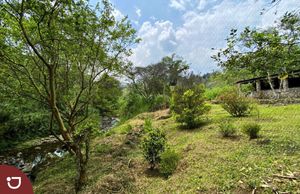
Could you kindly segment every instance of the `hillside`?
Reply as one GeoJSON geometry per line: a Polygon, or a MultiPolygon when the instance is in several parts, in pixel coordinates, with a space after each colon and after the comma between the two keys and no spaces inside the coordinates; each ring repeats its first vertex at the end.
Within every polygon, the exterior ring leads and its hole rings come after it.
{"type": "MultiPolygon", "coordinates": [[[[232,118],[218,105],[213,105],[209,115],[210,122],[197,129],[191,130],[180,129],[173,119],[168,116],[168,110],[141,114],[108,132],[105,136],[97,137],[93,140],[91,158],[88,168],[89,179],[88,185],[82,193],[252,193],[271,193],[275,192],[300,193],[300,105],[276,106],[259,106],[259,117],[255,115],[241,118],[232,118]],[[148,165],[144,160],[139,146],[140,132],[145,118],[152,118],[154,127],[159,127],[166,131],[169,145],[180,153],[181,157],[179,165],[174,174],[166,180],[157,172],[148,170],[148,165]],[[262,126],[260,139],[250,141],[239,129],[237,138],[226,139],[221,137],[218,132],[218,124],[224,119],[231,119],[238,128],[243,124],[249,121],[259,122],[262,126]]],[[[34,187],[35,193],[73,193],[73,179],[75,171],[71,157],[67,157],[49,166],[38,174],[34,187]]]]}

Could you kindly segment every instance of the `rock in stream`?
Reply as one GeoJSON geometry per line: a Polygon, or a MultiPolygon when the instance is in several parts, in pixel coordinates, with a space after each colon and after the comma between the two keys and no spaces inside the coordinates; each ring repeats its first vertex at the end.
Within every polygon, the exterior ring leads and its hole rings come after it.
{"type": "Polygon", "coordinates": [[[49,136],[49,137],[41,139],[38,144],[29,148],[18,150],[14,149],[8,150],[3,153],[0,153],[0,164],[5,164],[17,167],[27,175],[33,183],[35,179],[37,172],[42,169],[46,166],[50,164],[54,159],[62,158],[67,154],[67,150],[63,148],[60,142],[57,141],[54,136],[49,136]]]}

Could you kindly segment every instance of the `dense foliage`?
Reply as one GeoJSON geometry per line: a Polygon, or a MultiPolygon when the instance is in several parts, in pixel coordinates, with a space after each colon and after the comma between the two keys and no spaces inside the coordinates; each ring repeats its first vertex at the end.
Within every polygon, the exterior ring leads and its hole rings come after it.
{"type": "Polygon", "coordinates": [[[166,149],[161,155],[161,160],[159,166],[159,170],[163,175],[167,177],[171,175],[176,169],[180,158],[178,153],[171,149],[166,149]]]}
{"type": "Polygon", "coordinates": [[[166,145],[166,138],[165,133],[161,130],[157,128],[151,127],[153,126],[148,126],[147,129],[147,131],[142,140],[141,145],[145,159],[147,160],[149,164],[151,169],[154,169],[156,166],[161,160],[161,152],[162,154],[165,149],[166,145]]]}
{"type": "Polygon", "coordinates": [[[198,75],[191,72],[188,73],[189,65],[183,58],[174,54],[170,56],[163,57],[161,61],[155,64],[151,64],[145,67],[138,67],[132,68],[127,71],[127,75],[130,81],[126,88],[125,92],[120,102],[120,114],[122,118],[127,119],[132,117],[139,113],[147,111],[155,111],[161,109],[167,108],[170,106],[171,92],[171,87],[178,86],[182,88],[188,89],[193,87],[198,84],[203,83],[205,80],[204,76],[198,75]]]}
{"type": "Polygon", "coordinates": [[[119,106],[119,115],[123,121],[124,120],[128,119],[138,114],[149,110],[149,106],[144,97],[130,89],[132,88],[126,88],[123,92],[123,94],[119,100],[118,104],[119,106]]]}
{"type": "Polygon", "coordinates": [[[185,127],[189,129],[191,129],[197,127],[203,122],[204,116],[209,110],[209,106],[205,104],[204,92],[205,90],[203,85],[197,85],[192,88],[185,91],[184,88],[178,87],[175,88],[173,92],[172,99],[171,109],[175,117],[175,119],[185,127]]]}
{"type": "Polygon", "coordinates": [[[253,139],[258,138],[258,135],[261,129],[261,125],[260,125],[256,123],[248,123],[244,125],[243,128],[243,132],[248,135],[250,139],[253,139]]]}
{"type": "MultiPolygon", "coordinates": [[[[46,108],[38,105],[38,104],[27,103],[24,99],[20,99],[17,101],[11,99],[11,100],[4,102],[0,104],[0,150],[3,149],[14,146],[18,142],[23,141],[34,138],[43,137],[50,135],[51,133],[48,128],[49,128],[49,123],[50,119],[46,108]]],[[[55,126],[55,131],[57,130],[55,126]]]]}
{"type": "Polygon", "coordinates": [[[219,87],[215,87],[207,89],[205,91],[204,95],[205,99],[210,100],[215,100],[224,93],[228,91],[230,91],[234,88],[232,86],[226,85],[227,86],[219,87]]]}
{"type": "Polygon", "coordinates": [[[114,77],[110,76],[107,74],[103,74],[100,79],[99,79],[95,85],[94,94],[92,104],[96,109],[98,109],[100,116],[116,116],[118,113],[119,108],[118,106],[118,102],[119,100],[122,95],[122,90],[120,81],[119,81],[114,77]]]}
{"type": "Polygon", "coordinates": [[[230,114],[235,117],[240,117],[249,115],[252,109],[252,101],[248,98],[238,94],[238,92],[234,90],[232,91],[233,90],[226,92],[219,96],[219,100],[222,105],[223,108],[230,114]]]}
{"type": "MultiPolygon", "coordinates": [[[[18,95],[37,101],[47,107],[51,127],[54,122],[60,131],[56,135],[76,158],[78,175],[76,181],[76,191],[80,190],[86,179],[86,167],[89,156],[89,137],[94,128],[96,120],[90,118],[94,117],[93,99],[96,95],[95,85],[99,84],[98,79],[105,73],[117,72],[121,73],[128,68],[127,58],[131,53],[130,46],[138,42],[135,32],[127,18],[116,20],[113,14],[113,8],[109,2],[104,0],[94,8],[90,6],[87,1],[52,1],[48,0],[36,1],[18,1],[10,0],[0,3],[0,57],[1,63],[0,82],[6,87],[0,88],[7,96],[18,95]]],[[[49,131],[53,131],[50,126],[49,131]]]]}

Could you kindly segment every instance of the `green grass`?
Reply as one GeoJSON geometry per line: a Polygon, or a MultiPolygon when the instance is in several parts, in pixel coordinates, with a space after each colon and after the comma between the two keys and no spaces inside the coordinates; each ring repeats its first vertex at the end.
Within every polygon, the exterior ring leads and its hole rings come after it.
{"type": "MultiPolygon", "coordinates": [[[[155,119],[167,111],[151,113],[146,113],[126,122],[111,132],[105,137],[98,137],[93,140],[93,148],[89,165],[89,182],[83,193],[251,193],[256,187],[256,193],[273,193],[272,189],[276,189],[281,192],[300,193],[300,180],[292,180],[277,178],[272,175],[277,174],[286,175],[290,173],[300,173],[300,105],[276,106],[259,106],[259,116],[254,114],[248,117],[233,118],[218,105],[212,105],[212,109],[209,115],[210,121],[200,128],[192,130],[184,130],[179,128],[172,118],[166,119],[155,119]],[[149,172],[147,163],[143,159],[139,144],[140,136],[138,132],[142,125],[144,117],[152,117],[154,126],[162,128],[166,131],[169,145],[180,153],[181,157],[178,167],[172,176],[166,179],[157,172],[149,172]],[[232,121],[238,130],[236,138],[222,138],[218,131],[218,126],[224,119],[232,121]],[[262,127],[259,138],[250,141],[248,137],[242,133],[241,127],[247,122],[258,122],[262,127]],[[134,132],[128,133],[129,124],[134,132]],[[272,188],[262,188],[261,185],[267,185],[272,188]]],[[[72,193],[75,173],[72,159],[67,158],[51,166],[39,173],[34,188],[36,193],[72,193]]]]}

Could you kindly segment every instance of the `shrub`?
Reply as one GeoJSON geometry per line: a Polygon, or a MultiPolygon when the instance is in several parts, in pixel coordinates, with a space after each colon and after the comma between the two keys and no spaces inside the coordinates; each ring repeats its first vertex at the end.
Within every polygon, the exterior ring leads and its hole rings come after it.
{"type": "Polygon", "coordinates": [[[169,107],[170,100],[169,96],[165,95],[156,95],[158,96],[154,96],[150,103],[150,110],[153,111],[164,109],[169,107]]]}
{"type": "Polygon", "coordinates": [[[149,106],[146,101],[144,97],[140,95],[133,91],[125,91],[123,96],[119,99],[119,114],[122,120],[126,120],[135,116],[140,113],[147,111],[149,108],[149,106]]]}
{"type": "Polygon", "coordinates": [[[243,132],[248,135],[250,139],[253,139],[258,138],[258,134],[261,129],[261,126],[259,124],[255,123],[247,123],[249,124],[245,124],[243,127],[243,132]]]}
{"type": "Polygon", "coordinates": [[[167,149],[161,155],[161,159],[159,169],[160,173],[161,173],[167,177],[169,176],[175,171],[179,161],[179,154],[174,151],[175,150],[167,149]]]}
{"type": "Polygon", "coordinates": [[[144,122],[143,129],[143,131],[147,133],[147,132],[151,131],[152,127],[152,120],[150,118],[146,118],[144,122]]]}
{"type": "Polygon", "coordinates": [[[207,113],[209,111],[210,107],[205,104],[205,101],[203,96],[204,90],[204,86],[202,85],[198,85],[186,91],[185,91],[181,88],[176,87],[174,91],[173,90],[171,109],[174,115],[176,120],[184,126],[190,129],[197,127],[198,127],[203,120],[203,115],[207,113]]]}
{"type": "Polygon", "coordinates": [[[219,127],[219,131],[223,137],[233,137],[236,133],[236,129],[234,125],[228,121],[223,121],[225,122],[220,123],[219,127]]]}
{"type": "Polygon", "coordinates": [[[204,95],[207,100],[214,100],[218,98],[219,96],[225,92],[232,90],[232,86],[225,86],[221,87],[215,87],[205,90],[205,91],[204,95]]]}
{"type": "Polygon", "coordinates": [[[235,117],[241,117],[250,114],[252,107],[252,105],[251,100],[245,97],[241,96],[235,91],[229,91],[231,92],[226,92],[218,98],[221,103],[223,108],[230,114],[235,117]]]}
{"type": "Polygon", "coordinates": [[[148,128],[148,130],[147,134],[145,134],[142,140],[142,144],[141,145],[145,159],[149,162],[151,170],[152,168],[153,170],[158,163],[159,163],[161,158],[160,157],[161,153],[165,150],[166,142],[166,138],[165,134],[162,130],[155,128],[154,129],[151,125],[151,128],[148,128]]]}

